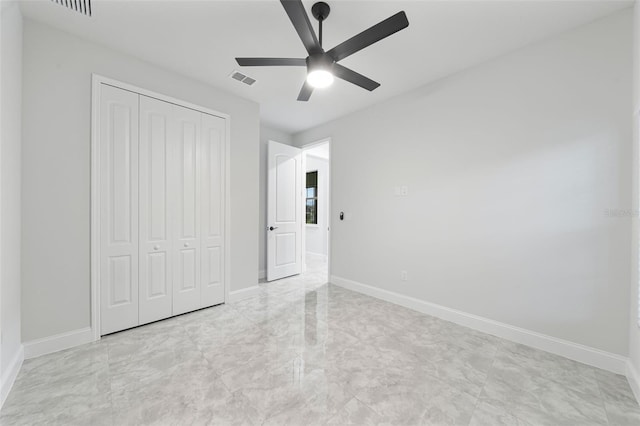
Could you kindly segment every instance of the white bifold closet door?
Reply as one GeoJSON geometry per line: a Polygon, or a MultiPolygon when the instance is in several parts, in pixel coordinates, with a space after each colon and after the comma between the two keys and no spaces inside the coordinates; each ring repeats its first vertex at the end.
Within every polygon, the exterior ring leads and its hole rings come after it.
{"type": "Polygon", "coordinates": [[[100,236],[101,332],[105,334],[138,325],[138,148],[138,95],[130,92],[103,85],[101,93],[100,124],[100,236]]]}
{"type": "Polygon", "coordinates": [[[173,308],[172,275],[174,254],[172,244],[172,228],[170,208],[173,202],[171,188],[174,172],[172,159],[175,155],[172,141],[173,123],[173,105],[151,98],[140,96],[140,138],[139,187],[140,246],[139,257],[140,261],[139,276],[139,324],[143,324],[171,316],[173,308]]]}
{"type": "Polygon", "coordinates": [[[225,221],[224,210],[224,180],[226,175],[225,162],[226,121],[222,118],[206,114],[202,114],[201,166],[201,177],[200,200],[202,213],[201,218],[201,234],[202,260],[201,275],[202,291],[202,301],[205,306],[210,306],[223,303],[225,299],[224,276],[224,225],[225,221]]]}
{"type": "Polygon", "coordinates": [[[201,284],[200,279],[201,250],[200,225],[200,185],[199,178],[201,174],[200,165],[200,113],[184,108],[174,108],[174,121],[176,125],[176,151],[175,156],[176,172],[174,184],[176,197],[174,203],[174,260],[173,314],[179,314],[197,309],[200,305],[201,284]]]}
{"type": "Polygon", "coordinates": [[[103,85],[101,95],[100,139],[101,243],[101,332],[105,334],[158,320],[224,302],[224,195],[226,123],[225,119],[159,100],[112,87],[103,85]]]}

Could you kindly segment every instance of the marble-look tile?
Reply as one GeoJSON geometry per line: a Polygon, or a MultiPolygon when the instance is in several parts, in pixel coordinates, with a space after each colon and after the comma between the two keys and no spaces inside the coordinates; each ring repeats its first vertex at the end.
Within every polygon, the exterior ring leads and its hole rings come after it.
{"type": "Polygon", "coordinates": [[[417,345],[427,345],[444,342],[464,347],[471,350],[492,354],[496,352],[500,346],[503,340],[496,337],[483,333],[437,318],[425,315],[424,314],[412,323],[411,327],[398,336],[417,345]]]}
{"type": "Polygon", "coordinates": [[[635,426],[640,425],[640,408],[637,406],[631,406],[623,404],[605,402],[605,408],[609,422],[609,424],[619,426],[635,426]]]}
{"type": "Polygon", "coordinates": [[[68,424],[80,424],[90,421],[97,424],[109,424],[111,420],[111,408],[110,377],[108,368],[106,346],[102,344],[90,344],[53,354],[48,357],[42,357],[26,361],[0,414],[0,424],[33,424],[37,423],[68,424]]]}
{"type": "Polygon", "coordinates": [[[405,356],[405,366],[411,367],[412,374],[427,374],[437,378],[469,394],[477,396],[482,388],[493,365],[495,351],[486,351],[471,350],[464,346],[460,346],[444,341],[426,345],[412,345],[402,346],[403,353],[412,355],[412,358],[405,356]]]}
{"type": "Polygon", "coordinates": [[[491,336],[326,283],[325,263],[315,258],[306,274],[260,285],[256,296],[235,303],[216,306],[104,337],[100,342],[26,361],[0,414],[1,425],[263,425],[422,425],[585,425],[596,424],[625,425],[640,424],[640,409],[624,377],[491,336]]]}
{"type": "Polygon", "coordinates": [[[539,376],[528,375],[526,366],[520,367],[501,364],[496,360],[480,395],[481,400],[502,408],[519,418],[533,423],[548,424],[580,424],[584,425],[599,424],[607,424],[607,417],[601,400],[595,399],[591,389],[584,390],[566,386],[553,380],[539,376]]]}
{"type": "Polygon", "coordinates": [[[383,423],[383,418],[370,408],[356,398],[353,398],[343,406],[335,415],[330,418],[326,424],[331,426],[352,425],[377,425],[383,423]]]}
{"type": "MultiPolygon", "coordinates": [[[[277,414],[292,408],[306,405],[314,394],[313,390],[307,384],[301,368],[299,359],[295,359],[286,364],[261,371],[252,371],[253,374],[243,375],[242,378],[246,377],[239,390],[250,402],[253,407],[260,413],[263,421],[277,414]]],[[[234,385],[240,383],[236,375],[234,385]]],[[[228,382],[228,377],[223,376],[223,381],[228,382]]]]}
{"type": "Polygon", "coordinates": [[[114,424],[150,424],[191,423],[189,419],[203,418],[218,410],[231,399],[231,394],[213,370],[204,362],[190,362],[161,376],[139,382],[133,381],[112,391],[113,411],[114,424]]]}
{"type": "MultiPolygon", "coordinates": [[[[292,369],[301,362],[294,351],[281,351],[272,347],[265,346],[259,350],[245,363],[240,363],[235,366],[230,366],[225,371],[221,371],[220,376],[225,384],[232,392],[256,383],[256,381],[274,369],[291,367],[292,369]]],[[[212,365],[214,369],[219,367],[216,365],[212,365]]]]}
{"type": "Polygon", "coordinates": [[[640,408],[626,377],[602,370],[596,370],[595,375],[602,397],[605,402],[625,406],[636,409],[640,408]]]}
{"type": "Polygon", "coordinates": [[[324,425],[334,415],[340,411],[353,396],[349,393],[341,383],[337,382],[332,382],[321,372],[316,371],[305,374],[305,384],[300,393],[303,397],[297,399],[295,403],[287,406],[282,410],[265,419],[264,425],[281,425],[285,424],[296,425],[324,425]]]}
{"type": "Polygon", "coordinates": [[[206,362],[201,351],[188,337],[183,334],[179,338],[167,336],[167,340],[162,343],[159,348],[143,344],[137,345],[129,343],[127,353],[119,352],[117,342],[109,342],[109,370],[112,389],[117,389],[123,386],[128,386],[133,383],[144,383],[184,369],[186,365],[191,365],[206,362]],[[137,347],[137,351],[131,352],[131,346],[137,347]],[[112,352],[118,352],[118,355],[111,356],[112,352]]]}
{"type": "Polygon", "coordinates": [[[56,391],[52,391],[46,396],[42,395],[43,391],[39,391],[22,394],[18,393],[7,400],[0,416],[0,424],[4,425],[23,424],[27,425],[36,424],[90,424],[111,424],[112,409],[109,391],[103,390],[97,393],[95,387],[78,385],[71,387],[60,388],[56,391]],[[39,396],[34,396],[35,392],[39,396]]]}
{"type": "Polygon", "coordinates": [[[516,417],[516,416],[502,407],[493,405],[486,401],[479,401],[473,413],[469,426],[532,426],[532,424],[516,417]]]}
{"type": "Polygon", "coordinates": [[[496,364],[505,370],[510,369],[529,378],[525,383],[535,383],[537,378],[554,381],[565,387],[571,388],[593,402],[597,404],[601,396],[596,375],[598,369],[563,357],[512,342],[503,341],[496,355],[496,364]]]}
{"type": "Polygon", "coordinates": [[[358,400],[370,407],[389,424],[416,425],[427,425],[431,424],[446,425],[466,425],[470,420],[477,398],[459,390],[435,378],[415,378],[414,380],[376,385],[363,388],[356,393],[358,400]]]}

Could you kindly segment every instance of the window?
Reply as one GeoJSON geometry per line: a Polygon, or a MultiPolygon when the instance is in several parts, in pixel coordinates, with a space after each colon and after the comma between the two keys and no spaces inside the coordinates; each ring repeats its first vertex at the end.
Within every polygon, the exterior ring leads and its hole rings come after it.
{"type": "Polygon", "coordinates": [[[306,172],[306,224],[317,224],[317,202],[318,200],[317,193],[318,171],[306,172]]]}

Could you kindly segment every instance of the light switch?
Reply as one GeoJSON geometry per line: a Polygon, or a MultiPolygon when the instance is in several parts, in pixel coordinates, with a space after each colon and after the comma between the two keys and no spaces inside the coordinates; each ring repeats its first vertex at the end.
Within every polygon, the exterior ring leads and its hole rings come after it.
{"type": "Polygon", "coordinates": [[[408,196],[408,193],[409,191],[407,186],[401,186],[400,190],[401,196],[408,196]]]}
{"type": "Polygon", "coordinates": [[[401,191],[401,187],[400,186],[396,186],[395,188],[394,186],[394,195],[396,196],[400,196],[402,195],[401,191]]]}

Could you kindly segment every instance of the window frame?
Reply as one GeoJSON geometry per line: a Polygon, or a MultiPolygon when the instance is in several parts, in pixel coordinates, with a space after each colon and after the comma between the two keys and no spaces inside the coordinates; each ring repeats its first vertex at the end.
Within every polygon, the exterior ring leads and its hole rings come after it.
{"type": "Polygon", "coordinates": [[[310,170],[305,172],[305,226],[319,226],[318,221],[318,198],[319,174],[318,170],[310,170]],[[314,200],[315,213],[314,217],[315,219],[315,223],[311,222],[308,222],[307,208],[308,208],[307,204],[309,200],[314,200]],[[316,173],[315,187],[311,187],[307,186],[308,179],[308,175],[312,173],[316,173]],[[307,192],[309,188],[315,188],[314,197],[309,197],[307,192]]]}

